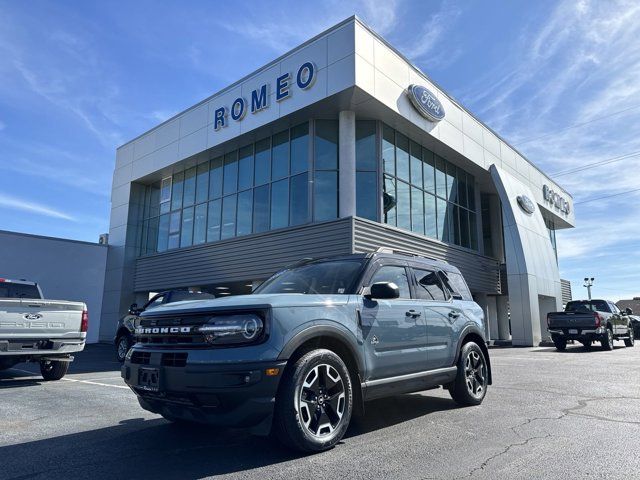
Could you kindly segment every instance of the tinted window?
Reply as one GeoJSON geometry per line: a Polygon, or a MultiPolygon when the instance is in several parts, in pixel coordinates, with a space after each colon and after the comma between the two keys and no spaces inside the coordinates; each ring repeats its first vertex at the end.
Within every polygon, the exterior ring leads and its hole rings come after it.
{"type": "Polygon", "coordinates": [[[405,268],[401,266],[395,266],[387,265],[379,268],[370,281],[370,285],[380,282],[391,282],[398,286],[400,294],[399,295],[400,298],[410,298],[410,291],[408,279],[405,268]]]}
{"type": "Polygon", "coordinates": [[[337,169],[338,163],[338,122],[334,120],[317,120],[315,123],[315,170],[332,170],[337,169]]]}
{"type": "Polygon", "coordinates": [[[447,299],[447,295],[441,282],[436,272],[428,270],[414,268],[417,284],[417,294],[418,298],[427,300],[444,301],[447,299]]]}
{"type": "Polygon", "coordinates": [[[318,171],[315,173],[314,194],[314,201],[315,221],[321,221],[336,218],[338,214],[338,184],[338,175],[336,171],[318,171]]]}
{"type": "Polygon", "coordinates": [[[458,273],[452,272],[442,272],[443,277],[445,281],[447,281],[451,291],[460,295],[464,298],[462,299],[471,301],[472,297],[467,285],[462,275],[458,273]]]}
{"type": "Polygon", "coordinates": [[[361,261],[351,260],[329,261],[303,265],[284,270],[274,275],[253,292],[263,294],[284,293],[323,294],[346,294],[353,285],[362,266],[361,261]]]}
{"type": "Polygon", "coordinates": [[[594,300],[590,301],[584,300],[586,301],[574,301],[568,302],[566,306],[565,311],[570,312],[581,312],[586,313],[594,311],[598,311],[609,312],[609,307],[606,301],[600,300],[594,300]]]}
{"type": "Polygon", "coordinates": [[[161,305],[165,295],[161,295],[156,297],[146,304],[144,308],[146,310],[157,307],[161,305]]]}
{"type": "Polygon", "coordinates": [[[35,285],[14,284],[3,282],[0,285],[0,298],[19,298],[40,299],[40,293],[35,285]]]}

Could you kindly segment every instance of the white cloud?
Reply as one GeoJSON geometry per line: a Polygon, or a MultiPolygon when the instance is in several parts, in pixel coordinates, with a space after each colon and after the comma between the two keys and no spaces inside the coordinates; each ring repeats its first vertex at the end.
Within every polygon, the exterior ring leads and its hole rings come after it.
{"type": "MultiPolygon", "coordinates": [[[[432,52],[445,36],[446,32],[450,29],[457,18],[462,13],[459,7],[453,5],[448,2],[444,2],[440,10],[431,15],[425,22],[422,30],[411,43],[402,47],[402,52],[409,58],[413,60],[417,60],[432,52]]],[[[446,48],[445,55],[451,62],[452,52],[451,48],[446,48]]],[[[434,67],[432,61],[430,66],[434,67]]]]}
{"type": "Polygon", "coordinates": [[[8,209],[17,210],[44,216],[51,218],[60,219],[74,222],[77,220],[72,216],[63,212],[38,203],[33,202],[23,199],[3,194],[0,194],[0,207],[8,209]]]}

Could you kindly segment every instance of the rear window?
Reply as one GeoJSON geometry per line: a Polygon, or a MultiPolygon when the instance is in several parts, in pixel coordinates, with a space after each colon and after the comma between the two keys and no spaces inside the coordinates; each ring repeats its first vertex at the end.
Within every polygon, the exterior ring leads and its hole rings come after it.
{"type": "Polygon", "coordinates": [[[0,298],[19,298],[36,299],[40,299],[40,293],[36,285],[18,284],[2,282],[0,285],[0,298]]]}
{"type": "Polygon", "coordinates": [[[567,303],[565,310],[566,312],[587,313],[595,311],[610,312],[610,309],[606,301],[600,300],[593,300],[591,301],[572,301],[567,303]]]}
{"type": "Polygon", "coordinates": [[[449,272],[442,272],[444,277],[445,277],[445,281],[453,292],[462,295],[463,300],[470,301],[472,300],[472,296],[468,287],[463,277],[460,273],[453,272],[447,271],[449,272]]]}

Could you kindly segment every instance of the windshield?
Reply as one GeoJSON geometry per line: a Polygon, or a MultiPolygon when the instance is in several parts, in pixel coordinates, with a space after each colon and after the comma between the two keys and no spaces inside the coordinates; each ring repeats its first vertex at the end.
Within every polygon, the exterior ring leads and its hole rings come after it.
{"type": "Polygon", "coordinates": [[[579,312],[586,313],[594,311],[609,312],[609,309],[606,302],[601,300],[594,300],[590,301],[571,301],[567,303],[565,310],[567,312],[579,312]]]}
{"type": "Polygon", "coordinates": [[[313,294],[349,294],[363,265],[361,260],[341,260],[339,261],[326,261],[293,267],[277,273],[260,286],[254,293],[258,294],[292,293],[313,294]]]}
{"type": "Polygon", "coordinates": [[[0,298],[17,298],[40,299],[40,293],[38,289],[35,285],[25,284],[8,283],[2,282],[0,285],[0,298]]]}

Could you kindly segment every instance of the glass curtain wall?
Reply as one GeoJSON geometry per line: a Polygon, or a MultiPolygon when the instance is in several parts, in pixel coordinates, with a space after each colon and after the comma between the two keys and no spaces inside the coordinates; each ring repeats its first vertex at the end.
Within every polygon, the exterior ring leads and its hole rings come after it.
{"type": "Polygon", "coordinates": [[[377,122],[372,120],[361,120],[356,122],[356,215],[363,218],[378,221],[378,158],[377,147],[376,126],[377,122]]]}
{"type": "Polygon", "coordinates": [[[478,249],[475,191],[475,181],[473,176],[452,164],[383,123],[382,132],[383,187],[383,222],[407,230],[474,250],[478,249]]]}

